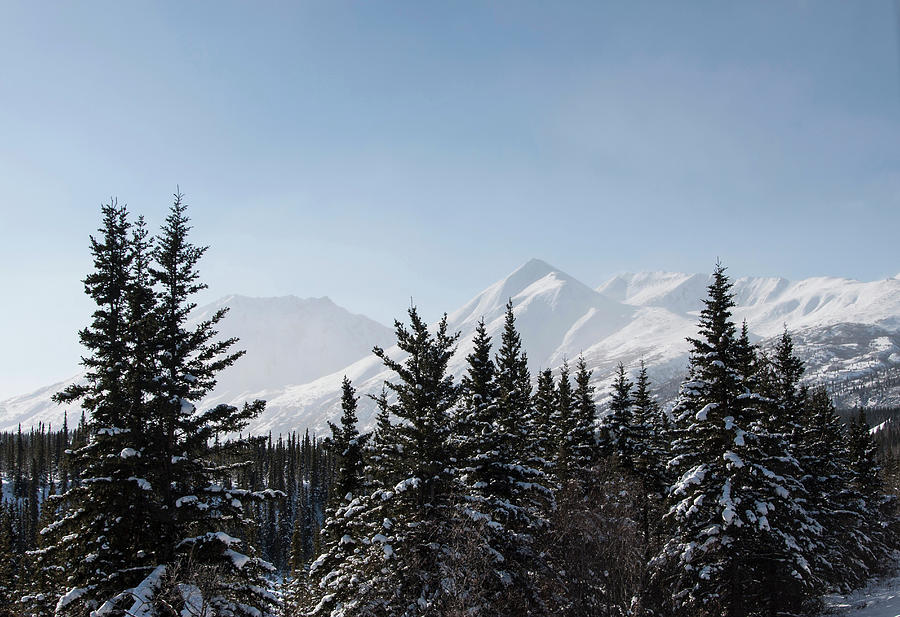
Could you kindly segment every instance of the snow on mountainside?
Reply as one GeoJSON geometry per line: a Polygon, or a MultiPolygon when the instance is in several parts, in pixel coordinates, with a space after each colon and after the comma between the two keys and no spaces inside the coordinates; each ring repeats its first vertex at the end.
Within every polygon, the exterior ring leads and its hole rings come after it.
{"type": "MultiPolygon", "coordinates": [[[[662,399],[673,395],[686,370],[688,346],[684,338],[696,334],[697,312],[706,293],[708,274],[652,273],[618,276],[594,292],[570,276],[539,260],[530,261],[508,276],[494,284],[448,317],[450,328],[461,332],[460,347],[449,368],[458,376],[465,370],[465,357],[471,349],[471,337],[476,323],[483,315],[489,332],[496,337],[501,327],[506,300],[511,297],[532,373],[541,368],[557,368],[566,358],[573,360],[581,352],[594,372],[598,400],[604,402],[617,363],[621,361],[631,370],[643,359],[647,362],[662,399]]],[[[855,375],[869,375],[877,367],[900,365],[900,359],[884,334],[896,338],[900,311],[900,286],[895,279],[866,284],[842,279],[813,279],[796,283],[774,278],[745,278],[735,281],[736,299],[745,305],[736,309],[736,317],[748,319],[752,337],[765,346],[787,326],[797,330],[798,348],[808,358],[811,378],[835,385],[838,378],[853,369],[855,375]],[[845,314],[861,324],[846,323],[845,314]]],[[[311,383],[270,390],[266,413],[256,422],[257,429],[276,432],[299,426],[325,431],[325,421],[337,416],[340,379],[346,373],[363,394],[379,393],[384,381],[393,377],[374,356],[368,356],[342,370],[311,383]]],[[[360,417],[364,425],[373,420],[374,406],[364,396],[360,404],[360,417]]],[[[398,349],[388,351],[397,358],[398,349]]]]}
{"type": "MultiPolygon", "coordinates": [[[[531,260],[504,279],[489,287],[464,306],[447,317],[450,330],[461,332],[459,348],[448,369],[459,377],[465,371],[465,358],[472,349],[471,338],[478,320],[484,317],[488,333],[499,339],[508,298],[512,299],[518,326],[527,350],[530,368],[534,372],[541,368],[559,366],[565,357],[572,358],[599,338],[608,337],[629,324],[636,309],[607,298],[566,274],[539,260],[531,260]]],[[[385,380],[393,377],[374,356],[370,355],[340,371],[307,384],[275,389],[267,392],[267,409],[254,424],[255,430],[280,432],[300,427],[307,427],[321,432],[326,429],[326,420],[334,418],[338,412],[341,379],[346,373],[362,395],[379,393],[385,380]]],[[[360,421],[365,425],[373,421],[375,409],[372,402],[363,395],[359,412],[360,421]]],[[[402,356],[398,348],[392,347],[386,351],[394,358],[402,356]]]]}
{"type": "MultiPolygon", "coordinates": [[[[459,349],[449,367],[457,377],[463,373],[475,325],[483,317],[496,346],[507,300],[511,299],[532,372],[558,366],[583,354],[594,373],[598,401],[604,401],[618,361],[632,371],[643,358],[663,400],[673,396],[687,366],[687,337],[696,335],[697,313],[706,294],[709,275],[657,272],[617,275],[595,290],[550,265],[535,258],[491,286],[447,317],[451,331],[461,331],[459,349]]],[[[341,378],[346,374],[361,393],[360,418],[365,426],[374,419],[374,404],[364,395],[380,393],[384,381],[393,377],[370,352],[373,345],[390,346],[394,336],[387,328],[334,306],[329,300],[255,299],[233,296],[200,310],[209,311],[226,304],[233,309],[223,323],[223,335],[240,337],[249,354],[223,375],[222,386],[205,404],[260,398],[267,400],[267,410],[251,425],[253,431],[275,433],[307,428],[321,433],[338,413],[341,378]]],[[[823,277],[794,282],[781,278],[746,278],[735,280],[736,319],[747,319],[752,338],[766,349],[786,326],[793,332],[797,350],[807,363],[809,380],[828,384],[843,404],[873,404],[900,403],[900,278],[869,282],[823,277]]],[[[62,410],[48,403],[48,396],[60,386],[53,387],[0,403],[0,429],[61,417],[62,410]]],[[[397,359],[401,352],[394,346],[387,352],[397,359]]]]}
{"type": "MultiPolygon", "coordinates": [[[[743,277],[734,281],[736,307],[734,313],[736,320],[747,320],[752,337],[766,349],[786,326],[791,330],[797,352],[807,363],[806,381],[828,384],[838,404],[846,406],[900,404],[900,281],[896,277],[880,281],[866,282],[830,277],[817,277],[794,282],[781,278],[743,277]]],[[[670,313],[670,328],[687,329],[687,336],[692,334],[709,279],[708,275],[659,272],[617,275],[599,287],[600,292],[634,306],[657,307],[670,313]]],[[[657,367],[654,375],[665,395],[672,395],[681,375],[657,367]]],[[[668,350],[688,350],[681,341],[670,340],[668,350]]],[[[647,363],[654,364],[652,356],[647,363]]]]}
{"type": "MultiPolygon", "coordinates": [[[[896,278],[867,282],[831,277],[817,277],[794,282],[781,278],[744,277],[734,280],[737,319],[747,319],[752,330],[764,336],[774,336],[780,332],[785,323],[794,328],[849,322],[874,324],[894,329],[900,328],[900,281],[896,278]]],[[[709,279],[709,275],[660,272],[624,274],[612,278],[597,289],[602,294],[630,305],[661,307],[677,314],[694,316],[701,307],[709,279]]]]}
{"type": "MultiPolygon", "coordinates": [[[[190,318],[192,324],[208,318],[216,311],[225,306],[231,308],[219,328],[222,338],[236,337],[241,339],[236,348],[246,350],[247,354],[231,367],[222,372],[214,396],[216,400],[236,401],[249,399],[253,393],[271,388],[273,384],[304,383],[339,369],[371,351],[373,345],[390,345],[393,340],[393,330],[364,316],[352,314],[325,297],[304,299],[292,296],[271,298],[255,298],[233,295],[195,309],[190,318]]],[[[26,427],[42,422],[61,425],[63,409],[50,401],[50,396],[81,377],[77,376],[67,381],[0,402],[0,430],[13,430],[20,422],[26,427]]],[[[80,416],[80,410],[70,410],[70,415],[80,416]]]]}
{"type": "Polygon", "coordinates": [[[227,392],[235,395],[263,390],[275,384],[304,383],[336,370],[370,352],[374,345],[389,345],[393,340],[393,330],[364,316],[352,314],[326,297],[302,299],[294,296],[267,298],[256,298],[232,295],[193,311],[192,320],[199,321],[208,317],[221,307],[231,308],[219,328],[222,337],[236,337],[240,339],[239,348],[247,350],[246,356],[222,373],[217,390],[220,394],[227,392]]]}

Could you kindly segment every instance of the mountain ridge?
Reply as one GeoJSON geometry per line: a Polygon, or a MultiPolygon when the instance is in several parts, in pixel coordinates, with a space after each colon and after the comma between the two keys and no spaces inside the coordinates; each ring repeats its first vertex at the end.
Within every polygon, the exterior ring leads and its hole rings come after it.
{"type": "MultiPolygon", "coordinates": [[[[693,336],[709,276],[701,273],[653,272],[617,274],[594,289],[546,262],[533,258],[447,315],[450,330],[462,333],[458,350],[450,364],[450,371],[458,377],[463,373],[475,325],[482,317],[497,346],[507,301],[511,300],[533,375],[542,368],[554,368],[582,354],[593,370],[598,402],[602,402],[618,361],[631,370],[644,359],[664,400],[675,391],[687,364],[687,336],[693,336]]],[[[265,398],[268,409],[251,425],[254,432],[284,432],[307,427],[322,432],[338,412],[341,379],[347,374],[361,394],[360,418],[363,425],[371,424],[375,407],[364,395],[379,393],[384,380],[392,378],[370,350],[377,343],[395,359],[403,356],[393,344],[393,332],[385,326],[335,305],[329,298],[254,298],[233,294],[197,309],[194,320],[230,303],[232,307],[221,328],[222,336],[238,336],[248,355],[223,374],[220,386],[204,404],[265,398]],[[323,356],[324,350],[342,348],[334,359],[323,356]],[[302,360],[312,357],[316,360],[307,366],[302,360]]],[[[736,320],[747,319],[752,337],[764,346],[786,326],[794,332],[808,366],[807,379],[834,384],[844,377],[858,381],[900,369],[900,278],[868,282],[821,276],[794,282],[780,277],[742,277],[734,280],[736,320]]],[[[58,421],[64,410],[47,405],[49,387],[0,402],[0,429],[9,430],[13,422],[58,421]]],[[[873,402],[900,399],[896,388],[873,402]]]]}

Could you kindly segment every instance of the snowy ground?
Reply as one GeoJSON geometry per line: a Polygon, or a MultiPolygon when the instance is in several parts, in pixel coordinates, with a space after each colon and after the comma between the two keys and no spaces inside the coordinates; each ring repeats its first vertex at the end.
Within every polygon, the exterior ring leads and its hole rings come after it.
{"type": "Polygon", "coordinates": [[[873,582],[870,586],[846,596],[831,596],[826,599],[827,610],[823,614],[829,616],[852,617],[900,617],[900,575],[873,582]]]}

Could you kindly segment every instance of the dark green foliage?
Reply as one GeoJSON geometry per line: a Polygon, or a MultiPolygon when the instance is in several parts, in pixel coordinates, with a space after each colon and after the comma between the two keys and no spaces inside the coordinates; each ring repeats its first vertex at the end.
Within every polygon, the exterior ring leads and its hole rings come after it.
{"type": "Polygon", "coordinates": [[[596,413],[596,406],[594,400],[594,388],[590,383],[591,373],[588,369],[583,357],[579,357],[576,365],[574,399],[574,406],[572,412],[572,425],[569,444],[572,460],[572,465],[579,470],[588,470],[598,458],[597,445],[595,435],[596,413]]]}
{"type": "Polygon", "coordinates": [[[127,209],[112,202],[102,208],[103,220],[99,239],[90,238],[95,271],[84,279],[85,292],[96,303],[92,324],[79,333],[80,342],[90,353],[81,360],[86,370],[85,383],[71,386],[56,396],[59,403],[81,402],[82,409],[90,414],[89,435],[85,445],[72,450],[70,464],[78,473],[78,483],[49,504],[60,511],[61,520],[47,528],[42,550],[35,558],[35,567],[44,571],[42,590],[33,595],[32,609],[46,611],[62,597],[56,611],[74,614],[99,605],[136,584],[151,570],[155,555],[151,512],[145,505],[146,464],[142,457],[145,414],[134,413],[141,401],[136,401],[131,386],[131,342],[128,298],[132,284],[131,271],[135,256],[145,260],[146,245],[132,243],[127,209]]]}
{"type": "Polygon", "coordinates": [[[552,471],[553,463],[556,457],[557,445],[561,437],[559,428],[555,422],[557,406],[557,394],[552,372],[549,368],[539,373],[537,387],[531,404],[530,423],[530,440],[529,449],[532,455],[532,464],[548,472],[552,471]]]}
{"type": "Polygon", "coordinates": [[[0,617],[11,617],[15,615],[13,608],[18,598],[16,593],[18,585],[22,558],[15,545],[16,535],[13,525],[13,518],[9,508],[4,504],[0,502],[0,617]]]}
{"type": "Polygon", "coordinates": [[[624,365],[619,362],[612,386],[612,391],[606,417],[604,419],[604,440],[608,449],[606,453],[617,456],[624,467],[631,468],[633,464],[632,456],[634,448],[634,442],[632,434],[632,406],[633,402],[631,392],[633,385],[626,375],[624,365]]]}
{"type": "MultiPolygon", "coordinates": [[[[132,228],[125,209],[114,202],[104,207],[100,239],[90,238],[95,270],[85,278],[85,291],[97,305],[91,325],[78,333],[89,354],[83,359],[87,379],[57,395],[58,403],[79,403],[89,418],[79,430],[87,439],[70,447],[66,468],[67,490],[58,497],[48,496],[40,547],[31,557],[38,572],[23,604],[32,613],[82,614],[91,609],[118,616],[135,602],[130,590],[152,573],[159,599],[184,584],[198,587],[216,609],[239,615],[274,606],[260,575],[266,564],[252,556],[252,546],[237,553],[247,522],[244,504],[278,494],[253,492],[232,483],[239,463],[217,465],[211,460],[246,450],[251,442],[239,439],[220,444],[215,436],[240,431],[263,407],[262,401],[239,408],[222,405],[201,413],[193,406],[215,387],[216,374],[243,354],[228,352],[235,340],[217,341],[215,326],[225,315],[224,309],[192,329],[187,327],[187,316],[195,306],[190,297],[204,287],[195,266],[206,249],[192,246],[187,239],[189,228],[182,197],[178,195],[159,237],[151,243],[142,219],[132,228]]],[[[30,495],[29,520],[37,520],[37,496],[30,495]]],[[[167,611],[161,598],[154,610],[167,611]]]]}
{"type": "Polygon", "coordinates": [[[515,319],[512,302],[510,299],[506,307],[504,326],[501,336],[501,342],[495,361],[496,366],[499,412],[499,429],[509,440],[507,446],[511,448],[521,448],[526,442],[527,428],[522,420],[528,416],[531,393],[531,382],[526,353],[522,346],[521,338],[515,326],[515,319]]]}
{"type": "Polygon", "coordinates": [[[571,434],[574,427],[575,414],[574,409],[574,396],[570,379],[570,373],[567,361],[564,361],[560,369],[555,395],[556,406],[551,420],[556,427],[557,442],[556,447],[556,462],[554,466],[557,482],[564,482],[570,479],[576,470],[573,463],[571,434]]]}
{"type": "Polygon", "coordinates": [[[360,435],[357,426],[357,404],[358,398],[349,379],[345,376],[342,382],[342,390],[340,427],[330,423],[332,434],[330,446],[334,453],[337,469],[333,489],[333,493],[336,500],[352,500],[353,496],[358,494],[364,483],[364,468],[363,451],[369,435],[360,435]]]}
{"type": "Polygon", "coordinates": [[[677,614],[738,616],[794,610],[816,590],[817,580],[808,559],[815,547],[806,542],[817,530],[810,528],[801,503],[791,497],[797,482],[768,468],[777,444],[760,420],[766,401],[756,392],[751,363],[753,352],[745,336],[738,337],[731,315],[734,304],[730,284],[721,265],[716,268],[699,321],[700,338],[689,340],[692,346],[690,371],[674,407],[673,456],[669,464],[681,477],[668,489],[667,539],[654,562],[655,584],[672,592],[671,610],[677,614]],[[772,589],[787,589],[787,605],[772,607],[772,589]]]}
{"type": "Polygon", "coordinates": [[[860,409],[856,418],[850,423],[849,434],[849,448],[850,466],[855,476],[855,483],[858,490],[868,499],[874,499],[884,491],[880,474],[881,470],[878,460],[877,449],[870,433],[870,429],[864,409],[860,409]]]}
{"type": "Polygon", "coordinates": [[[465,486],[470,499],[482,502],[502,489],[498,484],[505,480],[505,470],[498,465],[502,438],[499,423],[499,411],[497,373],[491,354],[491,342],[482,319],[476,327],[473,350],[467,357],[468,369],[461,382],[461,403],[455,422],[453,440],[460,480],[465,486]]]}
{"type": "Polygon", "coordinates": [[[647,490],[661,495],[665,477],[665,464],[668,459],[668,445],[665,441],[667,428],[664,421],[665,417],[657,402],[652,396],[650,381],[645,364],[642,360],[632,396],[630,431],[634,446],[632,452],[632,465],[634,470],[643,481],[647,490]]]}

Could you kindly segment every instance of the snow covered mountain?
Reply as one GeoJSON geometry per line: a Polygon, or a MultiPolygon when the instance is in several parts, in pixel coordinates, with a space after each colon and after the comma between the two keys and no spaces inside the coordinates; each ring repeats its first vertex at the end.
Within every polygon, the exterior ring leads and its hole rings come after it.
{"type": "MultiPolygon", "coordinates": [[[[686,370],[688,346],[684,337],[695,335],[697,315],[706,291],[709,275],[656,272],[617,275],[594,290],[544,261],[531,260],[447,316],[451,330],[461,332],[460,346],[449,367],[456,376],[462,375],[476,322],[484,317],[489,334],[499,334],[507,300],[511,299],[533,374],[540,368],[555,368],[583,353],[594,374],[598,400],[603,401],[617,363],[621,361],[631,370],[643,358],[663,400],[673,395],[686,370]]],[[[326,299],[302,300],[295,298],[257,299],[231,296],[198,311],[197,318],[223,304],[233,307],[222,328],[224,336],[238,336],[248,355],[222,376],[221,385],[206,404],[261,398],[267,400],[266,411],[253,423],[253,431],[275,433],[307,428],[321,433],[338,412],[341,378],[347,374],[362,395],[359,418],[366,425],[374,418],[374,404],[364,395],[380,393],[384,380],[393,377],[370,352],[373,345],[385,346],[393,357],[401,355],[397,347],[389,348],[393,332],[369,319],[349,314],[326,299]]],[[[794,335],[797,349],[808,365],[807,379],[829,384],[842,404],[900,404],[900,277],[865,283],[839,278],[816,278],[793,282],[779,278],[742,278],[735,281],[737,320],[746,319],[753,339],[766,348],[786,325],[794,335]]],[[[63,411],[49,402],[49,396],[60,388],[60,384],[0,403],[0,431],[21,422],[26,426],[39,421],[58,423],[63,411]]]]}
{"type": "MultiPolygon", "coordinates": [[[[786,327],[791,331],[797,352],[807,363],[806,381],[828,384],[839,405],[900,405],[900,278],[895,277],[879,281],[863,282],[843,278],[819,277],[794,282],[781,278],[743,277],[734,281],[737,320],[746,320],[752,336],[766,350],[786,327]]],[[[662,310],[672,332],[679,330],[692,334],[709,279],[709,275],[660,272],[617,275],[599,287],[601,293],[631,305],[662,310]]],[[[672,395],[680,375],[672,375],[650,357],[647,362],[657,365],[655,375],[664,394],[672,395]]],[[[687,351],[682,340],[650,340],[646,335],[638,336],[658,351],[687,351]]]]}
{"type": "MultiPolygon", "coordinates": [[[[231,308],[219,328],[222,338],[236,337],[240,339],[238,347],[248,353],[231,367],[222,372],[215,394],[217,400],[239,401],[254,398],[253,393],[271,388],[273,384],[304,383],[337,370],[371,351],[373,345],[390,345],[393,340],[393,330],[365,316],[353,314],[335,304],[328,297],[303,299],[292,296],[271,298],[253,298],[233,294],[196,309],[190,318],[193,323],[209,317],[217,310],[225,306],[231,308]]],[[[42,422],[61,425],[63,409],[49,401],[52,395],[81,377],[77,375],[70,380],[45,387],[28,394],[0,401],[0,430],[14,430],[19,423],[26,427],[42,422]]],[[[80,415],[79,409],[69,413],[80,415]]]]}

